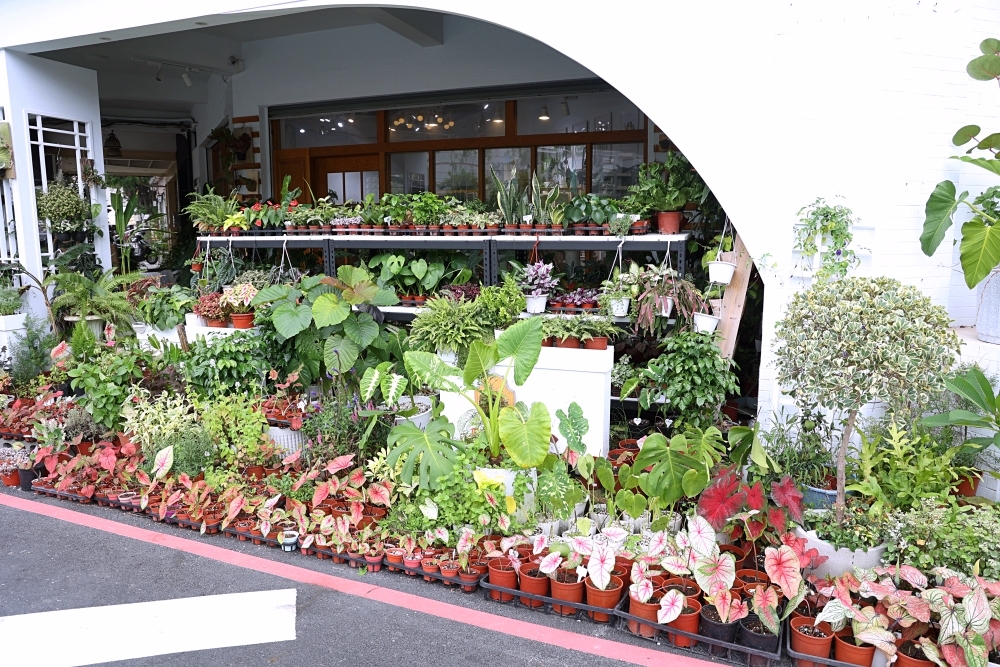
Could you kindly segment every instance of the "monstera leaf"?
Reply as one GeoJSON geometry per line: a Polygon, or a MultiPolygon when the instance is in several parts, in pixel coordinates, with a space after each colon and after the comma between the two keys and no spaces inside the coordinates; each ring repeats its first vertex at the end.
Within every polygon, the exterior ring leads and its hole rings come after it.
{"type": "Polygon", "coordinates": [[[549,449],[551,437],[551,420],[546,406],[540,402],[534,402],[529,410],[525,404],[519,402],[516,406],[502,408],[499,418],[499,432],[501,441],[514,462],[523,468],[537,467],[544,461],[549,449]]]}
{"type": "Polygon", "coordinates": [[[415,469],[419,470],[419,486],[431,489],[439,488],[438,479],[452,471],[458,460],[458,456],[465,448],[465,444],[454,439],[454,426],[446,418],[440,417],[430,421],[424,431],[411,422],[406,421],[396,426],[390,431],[386,444],[390,449],[387,459],[387,464],[394,467],[401,458],[405,459],[399,479],[405,484],[412,485],[415,469]]]}

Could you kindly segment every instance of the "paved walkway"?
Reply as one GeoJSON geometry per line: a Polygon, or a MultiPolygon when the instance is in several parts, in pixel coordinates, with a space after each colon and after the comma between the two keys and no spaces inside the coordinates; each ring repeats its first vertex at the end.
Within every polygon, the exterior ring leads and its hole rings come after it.
{"type": "MultiPolygon", "coordinates": [[[[484,600],[481,594],[465,594],[455,589],[386,571],[361,575],[352,568],[216,536],[202,536],[115,509],[78,505],[8,489],[0,494],[0,636],[7,616],[96,607],[91,613],[73,617],[99,619],[104,632],[92,633],[94,642],[115,644],[128,636],[161,626],[158,615],[178,617],[164,623],[179,640],[175,648],[186,652],[99,664],[130,665],[371,665],[424,662],[442,666],[463,665],[665,665],[672,667],[704,667],[707,663],[683,654],[675,654],[607,626],[559,618],[484,600]],[[294,639],[280,639],[283,620],[277,599],[286,599],[294,594],[294,639]],[[135,610],[100,610],[107,605],[154,603],[135,610]],[[218,633],[204,632],[205,618],[218,618],[218,633]],[[231,613],[232,593],[264,593],[243,597],[231,613]],[[239,614],[267,620],[243,622],[239,614]]],[[[7,619],[8,628],[19,620],[42,626],[34,636],[13,644],[0,645],[0,665],[44,665],[45,641],[59,641],[58,626],[70,623],[64,616],[50,614],[30,619],[7,619]]],[[[137,640],[137,655],[150,655],[155,639],[137,640]]],[[[127,654],[100,654],[106,662],[127,654]]],[[[61,664],[96,664],[99,660],[61,664]]]]}

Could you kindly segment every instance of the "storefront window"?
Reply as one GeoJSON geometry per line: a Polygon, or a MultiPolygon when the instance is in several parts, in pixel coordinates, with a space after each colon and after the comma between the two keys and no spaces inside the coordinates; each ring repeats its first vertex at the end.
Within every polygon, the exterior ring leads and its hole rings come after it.
{"type": "Polygon", "coordinates": [[[586,148],[583,144],[572,146],[540,146],[537,150],[537,162],[536,171],[544,189],[558,185],[562,192],[562,199],[568,199],[586,192],[586,148]]]}
{"type": "Polygon", "coordinates": [[[460,104],[434,105],[388,110],[387,115],[390,142],[407,141],[418,141],[440,139],[475,138],[505,136],[505,103],[501,99],[460,104]]]}
{"type": "Polygon", "coordinates": [[[416,152],[414,153],[399,153],[390,155],[390,192],[397,194],[412,194],[428,191],[429,157],[429,152],[416,152]]]}
{"type": "Polygon", "coordinates": [[[530,186],[530,148],[525,147],[521,148],[485,149],[485,195],[487,204],[495,204],[497,191],[491,173],[491,167],[502,182],[505,183],[516,173],[522,191],[530,186]]]}
{"type": "Polygon", "coordinates": [[[377,141],[377,127],[376,112],[358,112],[336,113],[332,112],[293,118],[284,118],[280,120],[281,148],[296,148],[372,144],[377,141]]]}
{"type": "Polygon", "coordinates": [[[638,183],[638,167],[644,160],[644,143],[624,143],[622,144],[594,144],[592,154],[593,158],[591,188],[593,193],[612,198],[620,198],[626,196],[628,186],[638,183]]]}
{"type": "Polygon", "coordinates": [[[642,118],[638,108],[617,90],[574,95],[522,98],[517,100],[517,129],[519,135],[610,131],[643,129],[642,118]]]}
{"type": "Polygon", "coordinates": [[[466,149],[468,150],[435,151],[435,193],[443,197],[452,196],[463,202],[478,198],[479,186],[479,149],[466,149]]]}

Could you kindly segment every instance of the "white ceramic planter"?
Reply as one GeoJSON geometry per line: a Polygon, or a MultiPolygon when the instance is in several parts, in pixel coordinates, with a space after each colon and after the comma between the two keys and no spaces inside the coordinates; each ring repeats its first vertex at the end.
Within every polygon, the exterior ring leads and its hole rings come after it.
{"type": "Polygon", "coordinates": [[[628,314],[630,302],[630,298],[623,298],[621,299],[610,299],[609,303],[612,314],[615,317],[626,317],[628,314]]]}
{"type": "MultiPolygon", "coordinates": [[[[423,396],[414,396],[414,401],[418,406],[422,406],[426,411],[410,417],[399,416],[395,417],[395,424],[398,425],[408,420],[422,430],[425,430],[431,418],[431,402],[429,397],[423,396]]],[[[410,398],[404,395],[399,401],[400,409],[405,410],[410,408],[410,398]]]]}
{"type": "Polygon", "coordinates": [[[736,269],[735,263],[721,261],[712,261],[708,263],[709,274],[709,278],[712,283],[727,285],[731,282],[736,269]]]}
{"type": "Polygon", "coordinates": [[[854,567],[869,568],[879,565],[887,547],[882,545],[866,550],[859,550],[851,551],[845,548],[836,549],[829,543],[819,538],[815,531],[806,531],[797,526],[793,531],[796,536],[807,540],[807,549],[816,548],[821,556],[828,556],[828,560],[817,568],[814,573],[818,577],[824,577],[829,574],[834,576],[838,576],[848,571],[852,571],[854,567]]]}
{"type": "Polygon", "coordinates": [[[667,297],[664,304],[661,307],[659,315],[666,318],[670,316],[672,312],[674,304],[674,301],[672,297],[667,297]]]}
{"type": "Polygon", "coordinates": [[[693,320],[696,331],[700,333],[714,333],[721,319],[722,318],[702,313],[695,313],[693,316],[693,320]]]}
{"type": "MultiPolygon", "coordinates": [[[[100,341],[103,336],[104,326],[104,322],[100,317],[94,316],[86,316],[86,324],[94,335],[96,340],[100,341]]],[[[66,316],[64,319],[68,322],[73,322],[75,327],[75,322],[79,321],[81,318],[74,316],[66,316]]]]}
{"type": "Polygon", "coordinates": [[[441,360],[445,363],[453,366],[457,364],[457,353],[453,351],[449,350],[438,350],[437,354],[441,360]]]}
{"type": "Polygon", "coordinates": [[[526,311],[530,314],[537,314],[544,313],[548,295],[535,297],[531,296],[526,297],[526,311]]]}
{"type": "Polygon", "coordinates": [[[190,327],[206,327],[207,323],[202,317],[192,312],[185,314],[185,326],[189,328],[190,327]]]}

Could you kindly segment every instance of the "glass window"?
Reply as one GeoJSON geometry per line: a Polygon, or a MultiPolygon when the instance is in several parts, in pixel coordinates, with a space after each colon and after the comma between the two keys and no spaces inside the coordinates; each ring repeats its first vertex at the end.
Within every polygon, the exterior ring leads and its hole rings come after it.
{"type": "Polygon", "coordinates": [[[540,146],[537,150],[537,161],[536,170],[539,178],[544,188],[559,186],[566,199],[585,193],[586,187],[586,145],[574,145],[572,146],[540,146]]]}
{"type": "Polygon", "coordinates": [[[589,132],[617,130],[638,130],[643,128],[641,115],[637,106],[616,90],[575,95],[522,98],[517,100],[517,132],[522,135],[557,133],[589,132]]]}
{"type": "Polygon", "coordinates": [[[429,158],[429,152],[417,152],[413,153],[399,153],[390,155],[390,192],[397,194],[410,194],[423,192],[428,190],[429,158]]]}
{"type": "Polygon", "coordinates": [[[592,151],[593,163],[591,167],[592,174],[591,189],[593,193],[612,198],[623,198],[627,193],[627,188],[637,183],[639,166],[643,161],[644,143],[624,143],[622,144],[595,144],[592,151]]]}
{"type": "Polygon", "coordinates": [[[389,127],[389,142],[442,139],[494,137],[504,136],[505,104],[503,100],[493,100],[459,104],[435,105],[389,110],[387,116],[389,127]]]}
{"type": "Polygon", "coordinates": [[[377,121],[376,112],[348,112],[346,113],[326,113],[294,118],[284,118],[280,120],[281,143],[281,149],[366,144],[376,143],[377,138],[377,121]]]}
{"type": "Polygon", "coordinates": [[[345,203],[344,192],[344,176],[343,172],[331,172],[327,174],[327,195],[333,203],[340,204],[345,203]]]}
{"type": "Polygon", "coordinates": [[[502,182],[506,183],[516,172],[522,191],[530,187],[530,148],[525,147],[521,148],[485,149],[485,197],[488,204],[495,205],[497,191],[495,187],[491,173],[491,167],[502,182]]]}
{"type": "Polygon", "coordinates": [[[374,194],[375,198],[375,201],[379,201],[381,190],[379,186],[379,171],[365,171],[362,173],[363,183],[363,195],[374,194]]]}
{"type": "Polygon", "coordinates": [[[452,196],[463,202],[478,198],[479,184],[479,149],[466,149],[468,150],[435,151],[435,192],[440,196],[452,196]]]}

